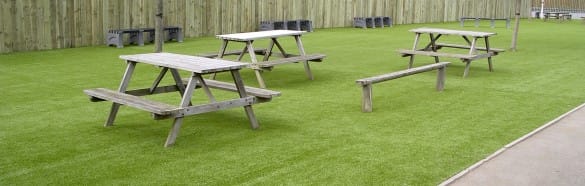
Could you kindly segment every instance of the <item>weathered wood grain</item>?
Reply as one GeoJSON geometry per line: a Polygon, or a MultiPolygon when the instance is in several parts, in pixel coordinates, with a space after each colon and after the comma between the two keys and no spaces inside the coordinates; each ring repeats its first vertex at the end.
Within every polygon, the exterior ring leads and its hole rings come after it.
{"type": "MultiPolygon", "coordinates": [[[[260,88],[245,86],[245,90],[247,95],[251,95],[260,98],[270,99],[274,97],[280,96],[282,94],[279,92],[260,88]]],[[[209,79],[204,79],[205,82],[208,87],[227,91],[236,92],[238,91],[234,83],[225,82],[209,79]]],[[[188,79],[183,79],[183,83],[187,83],[188,79]]],[[[198,85],[200,84],[198,81],[198,85]]]]}
{"type": "Polygon", "coordinates": [[[84,90],[84,93],[90,96],[93,101],[99,101],[99,99],[104,100],[108,100],[119,104],[126,105],[142,110],[154,113],[160,115],[168,115],[177,114],[180,109],[179,107],[159,102],[146,99],[136,96],[128,94],[122,93],[116,91],[103,88],[98,88],[94,89],[90,89],[84,90]]]}
{"type": "MultiPolygon", "coordinates": [[[[462,45],[445,43],[435,43],[435,44],[438,48],[436,49],[439,49],[443,47],[453,48],[466,49],[470,49],[470,46],[466,45],[462,45]]],[[[507,50],[503,49],[490,47],[490,51],[494,53],[494,55],[496,55],[500,52],[504,52],[507,50]]],[[[481,51],[486,51],[486,48],[484,47],[477,47],[474,49],[481,51]]]]}
{"type": "Polygon", "coordinates": [[[257,63],[257,66],[262,68],[271,67],[282,64],[297,62],[306,61],[321,62],[324,57],[325,59],[326,55],[324,54],[309,54],[311,55],[299,56],[285,58],[281,58],[273,60],[267,61],[262,61],[257,63]]]}

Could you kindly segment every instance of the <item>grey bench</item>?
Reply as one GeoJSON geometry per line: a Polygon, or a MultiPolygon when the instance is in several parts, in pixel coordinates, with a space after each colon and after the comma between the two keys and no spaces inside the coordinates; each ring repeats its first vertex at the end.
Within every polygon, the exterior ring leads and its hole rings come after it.
{"type": "Polygon", "coordinates": [[[440,62],[438,63],[432,64],[400,71],[375,76],[356,80],[356,83],[362,87],[362,112],[372,112],[372,85],[378,83],[407,76],[419,73],[433,70],[438,69],[437,81],[436,86],[437,91],[442,91],[444,88],[445,77],[446,69],[450,62],[440,62]]]}
{"type": "Polygon", "coordinates": [[[262,21],[260,22],[259,31],[280,30],[293,30],[302,31],[313,32],[312,20],[305,20],[299,19],[301,20],[294,20],[274,21],[262,21]]]}
{"type": "Polygon", "coordinates": [[[130,43],[134,43],[139,45],[140,46],[144,45],[143,33],[141,29],[116,29],[114,30],[109,30],[106,37],[106,44],[109,46],[114,45],[118,47],[116,48],[123,48],[124,42],[123,38],[124,34],[128,34],[129,42],[130,43]]]}
{"type": "Polygon", "coordinates": [[[365,28],[374,28],[379,27],[377,28],[391,27],[392,25],[392,21],[391,17],[383,16],[377,16],[373,17],[354,17],[353,21],[353,25],[354,27],[365,28]]]}
{"type": "MultiPolygon", "coordinates": [[[[183,34],[182,29],[181,27],[173,26],[163,27],[163,32],[165,33],[164,37],[166,41],[170,41],[174,40],[178,42],[183,42],[183,34]]],[[[149,38],[149,42],[154,42],[155,36],[155,29],[153,28],[148,28],[143,30],[145,31],[143,32],[148,32],[150,37],[149,38]]]]}
{"type": "MultiPolygon", "coordinates": [[[[124,34],[129,34],[128,38],[130,44],[136,44],[143,47],[145,41],[144,36],[145,32],[149,34],[149,42],[153,42],[155,35],[155,28],[136,28],[134,29],[117,29],[109,30],[106,36],[106,43],[108,47],[113,45],[119,48],[124,48],[124,34]]],[[[164,27],[163,32],[167,33],[165,37],[167,41],[174,40],[179,42],[183,42],[183,37],[182,28],[175,26],[164,27]]]]}

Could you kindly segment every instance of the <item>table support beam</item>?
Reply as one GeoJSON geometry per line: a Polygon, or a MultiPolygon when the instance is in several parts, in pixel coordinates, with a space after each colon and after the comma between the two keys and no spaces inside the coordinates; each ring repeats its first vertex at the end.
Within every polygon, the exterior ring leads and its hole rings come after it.
{"type": "Polygon", "coordinates": [[[266,87],[265,83],[261,74],[262,72],[262,70],[257,67],[258,63],[257,57],[253,46],[253,41],[246,41],[246,46],[248,50],[249,55],[252,62],[252,65],[254,65],[254,69],[257,80],[259,84],[260,88],[266,88],[266,87]]]}
{"type": "MultiPolygon", "coordinates": [[[[181,101],[181,107],[185,107],[189,106],[194,91],[197,83],[197,74],[193,73],[192,74],[186,87],[185,92],[181,101]]],[[[181,116],[175,118],[168,136],[164,146],[168,147],[172,146],[175,142],[180,130],[181,124],[182,126],[183,116],[181,116]]]]}
{"type": "MultiPolygon", "coordinates": [[[[490,50],[490,46],[489,41],[487,37],[483,38],[485,39],[486,51],[488,53],[492,52],[490,50]]],[[[489,71],[492,72],[493,72],[492,59],[491,55],[489,58],[488,56],[488,63],[489,71]]]]}
{"type": "MultiPolygon", "coordinates": [[[[299,51],[299,55],[301,56],[305,56],[306,54],[301,40],[300,36],[294,36],[295,38],[296,43],[299,51]]],[[[308,79],[313,80],[314,78],[309,65],[308,61],[303,61],[303,62],[308,79]]]]}
{"type": "MultiPolygon", "coordinates": [[[[131,61],[127,61],[127,67],[124,74],[120,85],[118,89],[119,92],[125,92],[128,86],[136,65],[136,62],[131,61]]],[[[105,124],[104,123],[104,127],[113,126],[113,124],[120,106],[120,104],[116,103],[112,103],[112,104],[108,118],[105,124]]]]}
{"type": "MultiPolygon", "coordinates": [[[[242,98],[248,97],[247,96],[243,82],[239,73],[240,72],[236,70],[232,70],[231,73],[239,95],[241,99],[242,98]]],[[[256,129],[259,128],[259,125],[251,105],[247,105],[243,107],[249,120],[252,129],[256,129]]]]}

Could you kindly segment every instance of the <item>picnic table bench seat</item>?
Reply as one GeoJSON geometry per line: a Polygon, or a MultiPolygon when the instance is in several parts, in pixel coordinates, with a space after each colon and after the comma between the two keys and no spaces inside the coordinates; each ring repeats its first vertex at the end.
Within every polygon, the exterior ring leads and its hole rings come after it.
{"type": "Polygon", "coordinates": [[[293,63],[301,61],[303,61],[322,62],[322,60],[327,56],[324,54],[309,54],[311,55],[300,56],[288,57],[284,58],[280,58],[273,60],[266,61],[262,61],[257,63],[257,66],[261,68],[270,68],[276,65],[284,64],[289,63],[293,63]]]}
{"type": "MultiPolygon", "coordinates": [[[[248,86],[244,86],[246,94],[254,96],[260,98],[260,101],[270,100],[274,97],[280,96],[281,94],[280,92],[271,90],[253,87],[248,86]]],[[[224,82],[211,79],[204,79],[205,83],[209,88],[213,88],[227,91],[236,92],[238,91],[236,86],[232,83],[224,82]]],[[[196,88],[201,88],[201,83],[197,82],[198,87],[196,88]]],[[[183,79],[183,82],[186,83],[188,82],[188,79],[183,79]]]]}
{"type": "Polygon", "coordinates": [[[150,100],[137,96],[116,91],[104,88],[97,88],[93,89],[87,89],[83,91],[85,94],[89,95],[92,102],[96,102],[108,100],[119,104],[126,105],[142,110],[150,112],[157,115],[164,116],[168,116],[173,115],[178,113],[181,108],[180,107],[164,103],[150,100]]]}
{"type": "MultiPolygon", "coordinates": [[[[280,92],[268,90],[258,90],[258,88],[249,87],[245,87],[246,92],[250,94],[249,96],[241,99],[235,99],[215,102],[198,105],[183,107],[172,105],[139,97],[145,95],[143,89],[139,90],[133,90],[124,92],[120,92],[104,88],[87,89],[83,92],[90,96],[90,101],[94,102],[105,101],[109,101],[123,105],[125,105],[152,113],[155,120],[164,119],[171,117],[176,117],[188,114],[189,115],[209,112],[246,105],[250,105],[270,101],[274,97],[279,96],[280,92]]],[[[218,83],[218,81],[211,81],[207,84],[206,80],[207,87],[211,87],[238,92],[234,85],[227,85],[230,83],[218,83]]],[[[168,89],[163,92],[169,92],[177,89],[168,89]]],[[[169,88],[167,87],[159,87],[159,89],[164,88],[169,88]]]]}
{"type": "MultiPolygon", "coordinates": [[[[282,64],[300,62],[298,61],[303,61],[322,62],[326,55],[324,54],[311,54],[303,56],[295,54],[284,54],[276,52],[270,54],[273,56],[283,57],[277,59],[265,61],[260,61],[256,63],[251,63],[251,68],[256,68],[254,67],[263,68],[267,70],[274,66],[282,64]]],[[[239,50],[234,50],[230,51],[226,51],[223,56],[230,55],[241,55],[243,51],[239,50]]],[[[214,58],[218,57],[218,53],[209,53],[207,54],[198,54],[198,56],[210,58],[214,58]]],[[[255,49],[255,54],[260,55],[266,55],[266,49],[255,49]]]]}
{"type": "MultiPolygon", "coordinates": [[[[445,43],[435,43],[435,44],[437,47],[437,49],[441,49],[443,47],[453,48],[466,49],[470,49],[470,46],[466,45],[462,45],[445,43]]],[[[494,55],[498,55],[499,52],[505,52],[505,49],[494,48],[490,47],[490,51],[494,53],[494,55]]],[[[486,51],[487,49],[484,47],[477,47],[474,49],[482,51],[486,51]]]]}
{"type": "MultiPolygon", "coordinates": [[[[197,56],[205,57],[208,58],[214,58],[218,57],[218,53],[216,52],[214,53],[209,53],[197,54],[197,56]]],[[[242,50],[229,50],[231,51],[226,51],[224,54],[224,56],[233,55],[241,55],[242,53],[242,50]]],[[[266,49],[264,48],[260,48],[258,49],[254,49],[255,54],[259,55],[263,55],[266,53],[266,49]]],[[[245,50],[243,53],[245,54],[246,52],[245,50]]]]}
{"type": "Polygon", "coordinates": [[[446,53],[442,52],[426,51],[416,50],[412,50],[403,49],[397,51],[402,54],[402,57],[414,55],[422,55],[436,57],[443,57],[458,58],[464,60],[472,60],[479,59],[491,56],[495,54],[493,52],[478,54],[472,54],[474,55],[466,54],[446,53]]]}

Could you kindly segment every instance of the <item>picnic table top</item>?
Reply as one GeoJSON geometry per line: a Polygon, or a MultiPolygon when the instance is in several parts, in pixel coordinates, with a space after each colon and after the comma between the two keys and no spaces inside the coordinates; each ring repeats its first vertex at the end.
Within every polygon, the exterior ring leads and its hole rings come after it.
{"type": "Polygon", "coordinates": [[[240,41],[249,41],[257,39],[270,38],[280,37],[283,36],[297,36],[306,33],[306,31],[283,30],[282,30],[272,30],[268,31],[263,31],[253,32],[239,33],[220,35],[216,35],[217,38],[222,39],[240,41]]]}
{"type": "Polygon", "coordinates": [[[225,71],[244,68],[249,65],[246,63],[236,62],[218,59],[214,59],[202,57],[185,55],[180,54],[166,53],[147,53],[145,54],[125,55],[121,55],[120,58],[125,60],[149,64],[176,69],[184,70],[196,73],[209,73],[225,71]]]}
{"type": "Polygon", "coordinates": [[[545,14],[571,14],[568,12],[545,12],[545,14]]]}
{"type": "Polygon", "coordinates": [[[496,33],[486,32],[471,31],[459,30],[444,29],[436,28],[423,28],[425,27],[421,28],[411,29],[410,32],[421,33],[431,33],[435,34],[452,35],[468,36],[477,37],[487,37],[491,36],[496,35],[496,33]]]}

